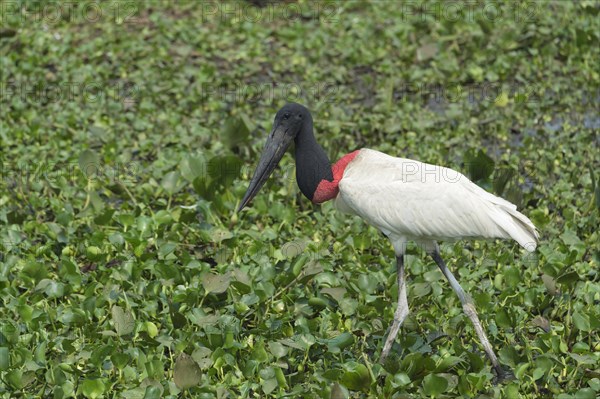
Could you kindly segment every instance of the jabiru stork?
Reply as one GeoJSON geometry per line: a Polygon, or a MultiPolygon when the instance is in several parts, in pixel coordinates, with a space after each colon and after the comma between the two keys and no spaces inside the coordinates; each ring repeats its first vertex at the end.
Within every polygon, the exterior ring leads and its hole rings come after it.
{"type": "Polygon", "coordinates": [[[332,166],[323,148],[316,141],[313,131],[313,120],[308,108],[296,103],[288,103],[278,111],[257,167],[239,207],[238,213],[253,199],[275,168],[291,143],[295,142],[296,175],[297,183],[303,195],[316,204],[335,199],[335,207],[343,212],[357,215],[384,233],[390,240],[395,251],[397,271],[398,299],[393,321],[381,352],[380,361],[384,361],[389,354],[399,329],[409,312],[404,271],[404,258],[407,242],[414,241],[431,256],[458,296],[498,377],[502,378],[504,373],[484,331],[471,298],[462,288],[441,257],[437,241],[471,238],[512,238],[528,251],[535,250],[538,238],[538,232],[532,222],[511,203],[482,189],[460,173],[451,169],[402,158],[393,157],[371,149],[362,149],[349,153],[332,166]]]}

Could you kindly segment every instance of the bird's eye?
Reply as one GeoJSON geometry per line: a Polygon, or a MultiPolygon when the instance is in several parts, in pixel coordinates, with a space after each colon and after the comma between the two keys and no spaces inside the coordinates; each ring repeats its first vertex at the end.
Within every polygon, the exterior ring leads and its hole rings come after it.
{"type": "Polygon", "coordinates": [[[283,119],[286,120],[290,118],[290,114],[289,113],[285,113],[283,116],[283,119]]]}
{"type": "Polygon", "coordinates": [[[303,115],[302,117],[302,114],[299,114],[297,115],[298,119],[302,119],[303,115]]]}

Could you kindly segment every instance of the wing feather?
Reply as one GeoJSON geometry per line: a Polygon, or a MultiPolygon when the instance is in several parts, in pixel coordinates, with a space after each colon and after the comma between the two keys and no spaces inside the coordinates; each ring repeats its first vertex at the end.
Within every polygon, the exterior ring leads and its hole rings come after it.
{"type": "Polygon", "coordinates": [[[463,175],[451,169],[402,158],[396,158],[373,150],[363,149],[359,154],[347,167],[339,186],[340,192],[338,198],[340,209],[350,211],[360,216],[385,233],[417,240],[440,240],[470,238],[513,238],[528,250],[534,250],[537,242],[538,235],[534,225],[528,218],[516,210],[515,205],[482,189],[463,175]]]}

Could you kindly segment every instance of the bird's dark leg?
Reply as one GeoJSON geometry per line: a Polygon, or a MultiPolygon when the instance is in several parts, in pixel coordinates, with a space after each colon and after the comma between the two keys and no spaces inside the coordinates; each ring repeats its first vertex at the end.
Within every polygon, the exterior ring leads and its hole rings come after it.
{"type": "Polygon", "coordinates": [[[394,315],[394,319],[380,356],[380,362],[383,363],[389,354],[396,337],[402,324],[409,312],[407,298],[406,287],[406,283],[404,275],[404,255],[400,255],[396,257],[397,261],[397,274],[398,296],[398,301],[396,310],[394,315]]]}
{"type": "Polygon", "coordinates": [[[474,325],[476,332],[491,363],[499,378],[503,378],[505,374],[501,367],[489,341],[483,329],[475,308],[473,301],[468,294],[466,294],[455,277],[447,267],[440,255],[439,250],[436,245],[436,249],[431,254],[431,255],[443,273],[458,296],[463,306],[464,311],[474,325]]]}

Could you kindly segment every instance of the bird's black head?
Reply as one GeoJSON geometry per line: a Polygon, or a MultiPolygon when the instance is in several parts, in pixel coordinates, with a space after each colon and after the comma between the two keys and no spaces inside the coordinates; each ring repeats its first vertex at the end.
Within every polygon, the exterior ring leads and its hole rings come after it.
{"type": "Polygon", "coordinates": [[[239,207],[238,211],[245,207],[259,191],[275,168],[283,156],[287,149],[305,126],[312,126],[312,118],[308,109],[300,104],[294,103],[288,103],[281,108],[277,113],[274,120],[273,127],[268,137],[257,168],[254,173],[247,191],[239,207]]]}
{"type": "Polygon", "coordinates": [[[312,122],[311,114],[307,108],[297,103],[286,103],[276,114],[274,120],[272,133],[281,128],[285,133],[285,134],[294,138],[298,135],[305,123],[312,122]]]}

